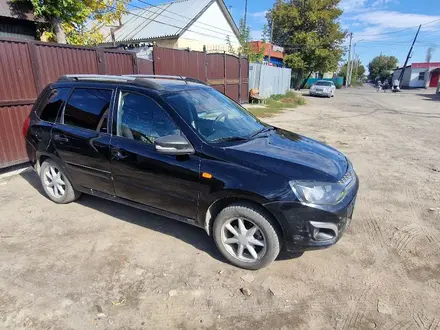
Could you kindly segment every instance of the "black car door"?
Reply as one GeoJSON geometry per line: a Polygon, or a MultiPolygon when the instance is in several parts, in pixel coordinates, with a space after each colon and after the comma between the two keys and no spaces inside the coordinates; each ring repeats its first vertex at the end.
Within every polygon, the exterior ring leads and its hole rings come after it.
{"type": "Polygon", "coordinates": [[[110,145],[111,135],[108,125],[114,90],[110,89],[91,87],[74,88],[59,118],[58,123],[54,125],[52,132],[52,139],[58,156],[67,168],[74,185],[87,189],[96,190],[107,194],[114,195],[114,189],[110,171],[110,145]]]}
{"type": "Polygon", "coordinates": [[[154,147],[154,140],[159,137],[175,134],[182,134],[179,128],[160,105],[152,98],[143,93],[127,90],[119,90],[118,95],[118,106],[113,115],[113,136],[111,142],[112,157],[111,162],[111,168],[116,196],[169,212],[191,219],[195,219],[197,212],[197,201],[199,189],[199,157],[195,155],[175,156],[157,153],[154,147]]]}

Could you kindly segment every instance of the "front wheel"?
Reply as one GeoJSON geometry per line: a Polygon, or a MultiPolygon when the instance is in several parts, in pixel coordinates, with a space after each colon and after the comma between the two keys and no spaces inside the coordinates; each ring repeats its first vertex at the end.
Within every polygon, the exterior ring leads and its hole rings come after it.
{"type": "Polygon", "coordinates": [[[229,206],[222,210],[216,218],[213,227],[213,234],[215,242],[219,250],[226,259],[233,264],[239,267],[252,270],[256,270],[264,267],[270,264],[278,255],[280,251],[280,237],[276,228],[267,214],[263,210],[256,206],[245,203],[238,203],[229,206]]]}
{"type": "Polygon", "coordinates": [[[41,166],[40,173],[40,179],[44,190],[46,194],[50,199],[56,203],[63,204],[72,202],[80,197],[80,192],[76,191],[65,174],[61,166],[57,163],[51,159],[47,159],[41,166]]]}

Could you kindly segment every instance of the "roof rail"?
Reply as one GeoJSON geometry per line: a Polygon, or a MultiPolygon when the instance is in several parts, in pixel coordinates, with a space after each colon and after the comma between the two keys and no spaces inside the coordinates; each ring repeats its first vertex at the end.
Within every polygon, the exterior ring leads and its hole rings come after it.
{"type": "Polygon", "coordinates": [[[202,81],[195,78],[181,76],[179,75],[153,75],[137,74],[133,74],[131,75],[127,75],[125,76],[132,77],[150,79],[173,79],[185,81],[186,83],[191,82],[199,83],[205,85],[206,85],[206,83],[202,81]]]}
{"type": "Polygon", "coordinates": [[[84,74],[69,74],[60,77],[59,80],[76,81],[83,80],[104,81],[133,81],[136,79],[135,78],[128,76],[106,75],[84,74]]]}
{"type": "Polygon", "coordinates": [[[122,82],[133,83],[141,85],[152,89],[159,90],[164,90],[163,86],[153,81],[146,79],[142,79],[145,77],[136,76],[132,75],[123,75],[119,76],[115,75],[106,75],[84,74],[70,74],[59,77],[58,81],[92,81],[115,82],[122,82]]]}

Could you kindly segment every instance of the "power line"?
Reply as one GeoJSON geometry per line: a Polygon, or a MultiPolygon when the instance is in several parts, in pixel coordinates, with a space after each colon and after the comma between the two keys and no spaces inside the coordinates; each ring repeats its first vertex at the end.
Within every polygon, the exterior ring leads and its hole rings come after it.
{"type": "MultiPolygon", "coordinates": [[[[140,10],[143,10],[143,14],[144,13],[147,11],[153,14],[159,15],[159,13],[151,10],[147,8],[138,7],[138,6],[131,4],[127,4],[130,6],[140,10]]],[[[210,29],[204,28],[205,30],[219,34],[223,36],[225,34],[221,32],[212,30],[210,29]]],[[[166,18],[173,20],[176,20],[176,18],[164,15],[161,13],[160,12],[160,16],[166,18]]],[[[187,22],[186,22],[181,19],[179,21],[187,24],[187,22]]],[[[184,28],[183,26],[182,29],[184,28]]],[[[139,1],[141,0],[137,0],[139,1]]]]}
{"type": "MultiPolygon", "coordinates": [[[[164,11],[169,12],[169,13],[183,18],[192,20],[193,18],[180,14],[174,12],[170,10],[165,8],[160,8],[164,11]]],[[[222,30],[230,33],[230,31],[218,27],[207,23],[201,22],[194,22],[194,24],[200,24],[208,26],[217,30],[222,30]]],[[[138,1],[147,5],[151,7],[159,8],[162,5],[154,5],[146,1],[142,0],[138,0],[138,1]]],[[[139,8],[142,9],[147,9],[145,8],[139,8]]]]}
{"type": "MultiPolygon", "coordinates": [[[[360,33],[359,35],[363,37],[368,36],[373,36],[386,35],[398,33],[406,31],[413,29],[418,28],[419,25],[415,26],[414,26],[399,30],[388,32],[381,33],[375,34],[364,34],[360,33]]],[[[440,21],[440,18],[434,20],[421,24],[421,26],[423,26],[434,23],[435,22],[440,21]]]]}
{"type": "MultiPolygon", "coordinates": [[[[184,27],[179,26],[168,23],[163,22],[155,19],[149,18],[139,15],[127,10],[123,9],[122,12],[141,18],[148,21],[155,22],[159,24],[161,24],[173,27],[180,29],[183,29],[184,27]]],[[[226,37],[225,39],[220,38],[217,36],[215,36],[208,34],[196,31],[190,29],[186,29],[186,31],[189,31],[198,34],[202,35],[221,40],[226,41],[226,37]]],[[[109,5],[105,5],[107,8],[115,10],[116,8],[109,5]]],[[[132,5],[130,4],[130,6],[134,6],[132,5]]]]}
{"type": "Polygon", "coordinates": [[[426,23],[421,24],[422,26],[430,24],[435,22],[440,21],[440,18],[433,20],[426,23]]]}
{"type": "Polygon", "coordinates": [[[359,33],[359,36],[363,37],[374,36],[386,35],[398,33],[413,29],[415,27],[411,27],[407,28],[400,30],[388,32],[375,34],[365,34],[359,33]]]}

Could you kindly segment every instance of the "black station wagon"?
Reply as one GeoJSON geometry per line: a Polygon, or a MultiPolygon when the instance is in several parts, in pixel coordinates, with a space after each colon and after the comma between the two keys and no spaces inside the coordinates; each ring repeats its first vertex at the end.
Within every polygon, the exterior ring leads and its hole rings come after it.
{"type": "Polygon", "coordinates": [[[55,203],[70,203],[86,193],[149,211],[203,228],[214,240],[221,254],[234,265],[249,269],[259,269],[271,263],[278,255],[281,249],[300,252],[330,246],[338,240],[350,224],[358,188],[358,179],[349,160],[337,150],[309,138],[263,123],[238,104],[214,89],[195,79],[170,76],[117,76],[72,75],[64,77],[44,88],[23,128],[31,162],[39,175],[46,195],[55,203]]]}

